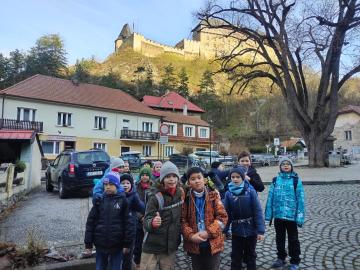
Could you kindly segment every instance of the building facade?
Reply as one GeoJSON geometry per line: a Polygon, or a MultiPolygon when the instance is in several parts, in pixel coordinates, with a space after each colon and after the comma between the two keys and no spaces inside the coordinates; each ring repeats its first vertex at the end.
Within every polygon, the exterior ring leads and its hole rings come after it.
{"type": "Polygon", "coordinates": [[[71,81],[42,75],[36,75],[0,92],[2,100],[1,104],[1,129],[29,129],[38,131],[45,158],[53,159],[62,151],[66,149],[85,150],[96,148],[104,149],[111,156],[120,156],[122,152],[133,151],[140,151],[145,156],[151,159],[156,159],[184,151],[179,145],[184,145],[184,142],[198,142],[204,147],[209,139],[201,138],[206,133],[207,123],[194,116],[184,116],[175,113],[165,112],[154,110],[127,94],[119,90],[95,85],[75,83],[71,81]],[[160,137],[159,128],[163,121],[167,121],[171,126],[175,126],[176,132],[174,136],[176,142],[162,147],[159,142],[160,137]],[[172,114],[178,116],[172,118],[172,114]]]}
{"type": "Polygon", "coordinates": [[[360,158],[360,106],[352,106],[350,105],[340,110],[336,120],[334,130],[332,135],[336,138],[335,144],[335,148],[339,148],[346,149],[348,153],[352,154],[354,158],[360,158]]]}

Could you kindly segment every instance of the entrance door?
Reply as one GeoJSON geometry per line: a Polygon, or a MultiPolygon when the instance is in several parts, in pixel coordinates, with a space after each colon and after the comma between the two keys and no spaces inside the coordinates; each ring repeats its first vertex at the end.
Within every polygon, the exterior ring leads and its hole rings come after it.
{"type": "Polygon", "coordinates": [[[121,149],[121,155],[125,152],[129,152],[130,151],[130,147],[128,147],[122,146],[121,149]]]}
{"type": "Polygon", "coordinates": [[[68,150],[72,149],[75,150],[75,141],[64,141],[64,150],[68,150]]]}

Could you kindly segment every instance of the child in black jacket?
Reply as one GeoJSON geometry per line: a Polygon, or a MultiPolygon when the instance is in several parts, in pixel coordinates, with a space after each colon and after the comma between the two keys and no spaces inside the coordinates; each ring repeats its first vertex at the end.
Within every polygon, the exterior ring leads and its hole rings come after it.
{"type": "Polygon", "coordinates": [[[132,242],[133,242],[135,232],[134,229],[135,225],[129,211],[128,204],[124,192],[118,193],[117,189],[120,187],[120,181],[119,174],[115,172],[109,172],[104,179],[104,196],[98,198],[95,203],[90,212],[86,223],[85,240],[84,239],[87,254],[91,254],[93,246],[94,244],[96,248],[96,270],[103,270],[107,269],[108,260],[110,263],[110,269],[121,269],[123,252],[128,253],[132,242]]]}
{"type": "Polygon", "coordinates": [[[252,185],[257,192],[262,192],[265,188],[260,176],[257,172],[255,168],[251,165],[251,158],[250,153],[246,151],[243,151],[239,154],[238,159],[238,163],[240,166],[244,166],[246,169],[245,177],[248,182],[252,185]]]}

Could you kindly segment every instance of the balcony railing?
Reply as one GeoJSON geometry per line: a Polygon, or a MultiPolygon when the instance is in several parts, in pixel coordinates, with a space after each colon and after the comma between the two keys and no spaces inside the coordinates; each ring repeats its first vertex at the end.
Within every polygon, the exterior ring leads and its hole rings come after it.
{"type": "Polygon", "coordinates": [[[120,138],[123,139],[130,139],[149,140],[159,140],[159,133],[157,132],[135,131],[137,130],[126,130],[122,129],[121,132],[120,138]]]}
{"type": "Polygon", "coordinates": [[[19,130],[33,130],[37,132],[43,132],[43,122],[29,121],[18,120],[12,119],[4,119],[0,118],[0,129],[19,130]]]}

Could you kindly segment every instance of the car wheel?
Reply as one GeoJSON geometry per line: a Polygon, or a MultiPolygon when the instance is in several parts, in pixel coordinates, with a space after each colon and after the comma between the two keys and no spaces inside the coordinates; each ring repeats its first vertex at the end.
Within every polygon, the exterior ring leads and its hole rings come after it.
{"type": "Polygon", "coordinates": [[[60,179],[59,182],[59,195],[60,199],[64,199],[67,198],[67,192],[64,187],[63,183],[60,179]]]}
{"type": "Polygon", "coordinates": [[[48,175],[46,178],[46,191],[48,192],[52,192],[54,188],[52,184],[51,185],[51,181],[48,175]]]}

